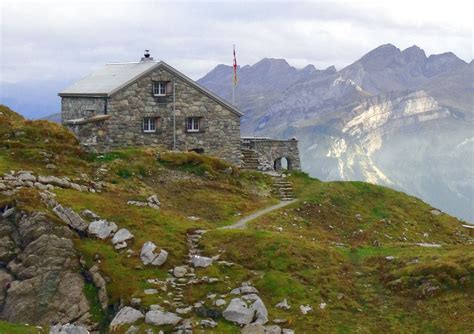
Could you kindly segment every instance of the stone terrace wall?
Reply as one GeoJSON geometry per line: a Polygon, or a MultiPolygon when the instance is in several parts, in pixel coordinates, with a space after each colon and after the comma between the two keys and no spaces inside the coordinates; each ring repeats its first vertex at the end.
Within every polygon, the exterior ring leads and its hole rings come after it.
{"type": "Polygon", "coordinates": [[[288,170],[301,170],[301,166],[298,147],[298,142],[296,139],[284,140],[278,140],[266,138],[253,138],[247,137],[242,139],[241,143],[243,148],[253,149],[265,160],[259,163],[270,165],[276,169],[281,169],[281,159],[285,157],[288,161],[288,170]]]}

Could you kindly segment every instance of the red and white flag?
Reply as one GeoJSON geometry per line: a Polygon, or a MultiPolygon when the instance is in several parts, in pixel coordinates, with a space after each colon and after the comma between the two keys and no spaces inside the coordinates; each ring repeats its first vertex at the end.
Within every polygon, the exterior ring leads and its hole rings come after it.
{"type": "Polygon", "coordinates": [[[235,45],[233,45],[233,83],[235,87],[237,84],[237,62],[236,58],[235,45]]]}

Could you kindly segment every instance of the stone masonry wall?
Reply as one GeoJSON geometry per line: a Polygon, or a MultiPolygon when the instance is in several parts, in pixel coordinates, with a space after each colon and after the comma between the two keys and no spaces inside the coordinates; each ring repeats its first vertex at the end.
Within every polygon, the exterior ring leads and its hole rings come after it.
{"type": "Polygon", "coordinates": [[[271,165],[275,170],[281,169],[281,159],[285,157],[288,161],[288,169],[293,170],[301,170],[301,165],[298,147],[298,141],[294,139],[286,140],[279,140],[258,138],[256,139],[245,139],[241,142],[243,147],[255,150],[259,156],[259,164],[264,165],[271,165]]]}
{"type": "Polygon", "coordinates": [[[91,117],[89,116],[104,114],[106,106],[106,97],[63,97],[61,100],[61,104],[62,116],[63,120],[67,120],[76,119],[84,117],[91,117]]]}
{"type": "MultiPolygon", "coordinates": [[[[96,151],[101,152],[120,147],[140,145],[153,146],[161,146],[169,149],[173,149],[173,99],[171,95],[164,98],[154,97],[152,93],[152,81],[176,81],[176,149],[184,151],[195,149],[203,149],[205,154],[216,156],[239,166],[241,162],[240,141],[240,117],[191,86],[187,82],[180,80],[164,69],[159,68],[111,96],[107,104],[107,113],[111,118],[99,123],[101,128],[94,129],[92,124],[82,125],[68,125],[79,137],[82,142],[89,138],[97,138],[96,142],[89,146],[96,151]],[[143,117],[159,117],[156,132],[145,134],[142,130],[143,117]],[[200,132],[186,132],[186,117],[201,117],[200,132]],[[100,135],[94,136],[92,132],[100,130],[100,135]],[[87,133],[88,138],[81,138],[81,133],[87,133]],[[87,125],[87,131],[82,130],[87,125]]],[[[76,109],[84,109],[84,105],[98,104],[98,101],[67,101],[71,98],[63,98],[63,122],[66,115],[77,115],[69,110],[73,107],[73,103],[77,103],[76,109]]]]}

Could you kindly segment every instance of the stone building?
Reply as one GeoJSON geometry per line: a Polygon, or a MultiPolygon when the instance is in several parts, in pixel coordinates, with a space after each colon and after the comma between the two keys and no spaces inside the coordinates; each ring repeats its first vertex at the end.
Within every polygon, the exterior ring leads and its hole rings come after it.
{"type": "Polygon", "coordinates": [[[163,61],[154,61],[147,51],[139,62],[113,63],[107,65],[60,92],[63,124],[71,130],[87,150],[98,153],[129,146],[153,146],[182,151],[194,151],[216,156],[233,164],[244,168],[264,170],[277,170],[283,167],[282,160],[288,161],[286,168],[300,170],[297,140],[274,140],[261,138],[249,142],[249,138],[240,139],[240,117],[244,115],[235,107],[192,80],[163,61]]]}
{"type": "Polygon", "coordinates": [[[164,148],[203,153],[216,156],[237,165],[241,164],[240,135],[240,118],[243,114],[238,109],[201,86],[163,61],[154,61],[147,52],[140,62],[115,63],[109,64],[60,92],[63,124],[71,130],[88,150],[95,152],[103,152],[119,147],[143,145],[150,146],[160,146],[164,148]]]}

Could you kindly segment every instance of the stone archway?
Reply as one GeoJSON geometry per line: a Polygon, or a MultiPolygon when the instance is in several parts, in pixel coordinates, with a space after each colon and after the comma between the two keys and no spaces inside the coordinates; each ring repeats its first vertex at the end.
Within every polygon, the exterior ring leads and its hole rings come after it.
{"type": "Polygon", "coordinates": [[[287,157],[280,157],[276,159],[275,160],[273,166],[275,171],[286,170],[290,171],[293,169],[291,161],[292,160],[287,157]]]}

